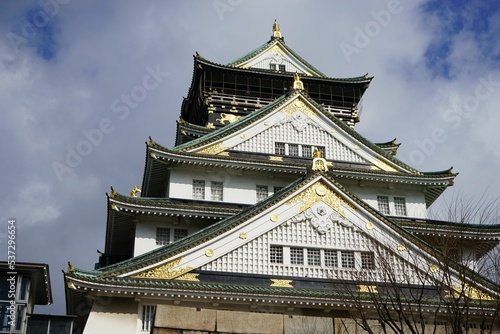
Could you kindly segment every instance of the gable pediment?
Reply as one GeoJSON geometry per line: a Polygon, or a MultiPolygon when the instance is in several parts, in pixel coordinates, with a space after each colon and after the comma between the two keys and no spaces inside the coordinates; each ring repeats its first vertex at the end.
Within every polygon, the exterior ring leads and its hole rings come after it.
{"type": "Polygon", "coordinates": [[[309,157],[313,147],[322,147],[325,151],[325,158],[329,161],[339,161],[365,165],[375,170],[394,171],[404,170],[389,159],[381,152],[376,152],[377,148],[371,147],[348,132],[340,121],[336,121],[328,112],[315,104],[301,93],[295,92],[290,97],[277,101],[254,114],[242,118],[211,135],[214,140],[208,140],[203,144],[187,149],[187,152],[207,154],[223,154],[230,150],[271,155],[279,156],[285,154],[309,157]],[[277,146],[281,142],[285,147],[286,152],[277,152],[277,146]],[[297,151],[291,154],[291,144],[297,151]]]}

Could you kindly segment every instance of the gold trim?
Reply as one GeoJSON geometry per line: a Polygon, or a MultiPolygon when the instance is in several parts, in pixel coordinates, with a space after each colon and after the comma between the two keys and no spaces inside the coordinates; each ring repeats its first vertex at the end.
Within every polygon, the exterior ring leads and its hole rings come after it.
{"type": "Polygon", "coordinates": [[[177,269],[173,269],[178,266],[182,260],[182,257],[174,260],[160,265],[153,268],[137,274],[130,277],[135,278],[142,278],[165,279],[172,279],[176,277],[180,276],[192,270],[192,267],[186,267],[177,269]]]}
{"type": "Polygon", "coordinates": [[[273,283],[269,286],[278,287],[292,288],[294,287],[290,284],[294,281],[293,280],[275,279],[270,279],[272,282],[273,283]]]}
{"type": "Polygon", "coordinates": [[[239,234],[239,238],[243,240],[247,239],[247,234],[246,232],[242,232],[239,234]]]}
{"type": "Polygon", "coordinates": [[[273,222],[277,222],[279,220],[279,216],[277,215],[272,215],[270,218],[271,221],[273,222]]]}
{"type": "Polygon", "coordinates": [[[379,293],[377,287],[378,286],[372,285],[358,285],[358,292],[363,293],[379,293]]]}
{"type": "Polygon", "coordinates": [[[354,209],[349,203],[345,201],[329,188],[320,181],[318,181],[312,185],[288,201],[286,204],[291,205],[297,202],[303,202],[299,209],[297,213],[301,213],[312,206],[317,202],[321,201],[329,206],[336,211],[342,216],[346,219],[346,215],[343,207],[348,207],[354,210],[354,209]],[[324,193],[324,195],[319,195],[318,193],[324,193]]]}
{"type": "Polygon", "coordinates": [[[241,134],[240,137],[241,139],[245,139],[246,137],[246,135],[245,134],[241,134]]]}
{"type": "Polygon", "coordinates": [[[376,163],[375,164],[378,168],[386,171],[390,171],[394,172],[397,171],[397,170],[386,163],[379,159],[376,159],[376,163]]]}
{"type": "Polygon", "coordinates": [[[210,129],[215,129],[215,127],[213,123],[211,122],[207,122],[206,127],[210,129]]]}
{"type": "Polygon", "coordinates": [[[117,204],[113,203],[111,205],[111,209],[115,211],[119,211],[119,210],[116,205],[117,204]]]}
{"type": "Polygon", "coordinates": [[[283,157],[279,156],[270,156],[269,159],[271,161],[283,161],[283,157]]]}
{"type": "Polygon", "coordinates": [[[205,154],[212,154],[214,155],[226,150],[229,147],[223,146],[223,142],[219,142],[217,143],[212,145],[208,147],[202,149],[198,151],[196,151],[196,153],[205,154]]]}
{"type": "Polygon", "coordinates": [[[197,282],[201,281],[198,278],[198,276],[201,274],[195,273],[186,273],[180,276],[175,278],[174,280],[195,281],[197,282]]]}
{"type": "Polygon", "coordinates": [[[470,299],[477,300],[494,301],[495,299],[490,295],[484,292],[483,292],[476,288],[469,285],[470,284],[465,284],[461,285],[451,284],[450,289],[445,296],[445,298],[461,298],[464,296],[470,299]]]}
{"type": "Polygon", "coordinates": [[[286,118],[294,114],[295,112],[300,111],[305,114],[305,115],[313,120],[316,116],[315,112],[299,98],[297,98],[294,102],[290,103],[278,112],[284,113],[286,118]]]}
{"type": "Polygon", "coordinates": [[[265,121],[267,122],[264,122],[265,127],[266,126],[269,126],[269,122],[265,121]]]}
{"type": "Polygon", "coordinates": [[[354,149],[357,150],[361,149],[360,148],[358,145],[354,145],[354,149]]]}
{"type": "MultiPolygon", "coordinates": [[[[220,115],[221,117],[216,119],[216,121],[223,125],[225,125],[226,120],[229,124],[236,122],[242,117],[241,115],[237,115],[231,114],[221,113],[220,115]]],[[[224,107],[223,105],[222,107],[224,107]]]]}
{"type": "Polygon", "coordinates": [[[207,249],[205,252],[205,256],[210,257],[212,257],[214,254],[214,250],[212,249],[207,249]]]}
{"type": "Polygon", "coordinates": [[[374,224],[371,222],[366,222],[366,225],[365,225],[368,230],[373,230],[374,228],[374,224]]]}
{"type": "Polygon", "coordinates": [[[405,246],[404,246],[400,244],[397,246],[397,250],[400,252],[402,252],[406,250],[405,246]]]}
{"type": "Polygon", "coordinates": [[[435,265],[433,264],[429,266],[429,270],[433,273],[436,273],[438,271],[438,267],[435,265]]]}
{"type": "Polygon", "coordinates": [[[140,189],[136,184],[131,191],[130,194],[131,197],[137,197],[137,193],[142,191],[140,189]]]}

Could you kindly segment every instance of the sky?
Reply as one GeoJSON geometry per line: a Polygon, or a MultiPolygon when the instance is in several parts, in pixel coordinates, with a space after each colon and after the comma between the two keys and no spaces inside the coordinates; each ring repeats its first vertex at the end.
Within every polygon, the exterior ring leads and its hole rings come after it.
{"type": "Polygon", "coordinates": [[[368,74],[375,77],[364,96],[360,122],[355,129],[372,142],[385,142],[396,138],[401,144],[397,158],[422,171],[452,170],[459,173],[455,183],[433,206],[440,208],[458,195],[479,200],[500,198],[500,137],[500,3],[495,0],[420,0],[322,1],[316,0],[96,1],[56,0],[22,1],[6,0],[0,2],[0,154],[0,235],[1,261],[7,260],[7,223],[12,217],[16,222],[16,261],[49,263],[54,305],[35,308],[36,313],[65,314],[64,288],[61,270],[66,270],[68,261],[78,268],[93,269],[98,249],[104,251],[106,215],[106,194],[112,186],[123,195],[142,183],[146,146],[149,135],[162,146],[172,147],[181,104],[191,82],[194,52],[216,63],[229,63],[268,41],[271,35],[273,21],[277,19],[286,44],[319,70],[331,77],[353,77],[368,74]]]}

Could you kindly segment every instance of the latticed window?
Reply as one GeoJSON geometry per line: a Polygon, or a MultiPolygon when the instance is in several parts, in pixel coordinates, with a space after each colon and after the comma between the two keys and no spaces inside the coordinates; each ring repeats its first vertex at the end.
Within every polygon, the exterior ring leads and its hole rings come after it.
{"type": "Polygon", "coordinates": [[[170,228],[158,227],[156,229],[156,245],[164,245],[170,243],[170,228]]]}
{"type": "Polygon", "coordinates": [[[288,154],[291,156],[299,156],[299,145],[295,144],[289,144],[288,147],[288,154]]]}
{"type": "Polygon", "coordinates": [[[290,248],[290,263],[293,264],[304,264],[304,252],[302,248],[290,248]]]}
{"type": "Polygon", "coordinates": [[[260,201],[268,197],[268,186],[266,185],[257,185],[256,188],[256,195],[257,201],[260,201]]]}
{"type": "Polygon", "coordinates": [[[153,326],[153,325],[156,308],[156,306],[154,305],[143,305],[142,316],[142,325],[141,330],[150,332],[153,326]]]}
{"type": "Polygon", "coordinates": [[[320,152],[322,157],[325,158],[326,158],[326,154],[325,147],[321,146],[316,146],[316,149],[320,152]]]}
{"type": "Polygon", "coordinates": [[[375,269],[375,265],[374,254],[371,252],[361,252],[361,263],[362,269],[375,269]]]}
{"type": "Polygon", "coordinates": [[[223,199],[223,182],[213,181],[211,181],[211,200],[222,201],[223,199]]]}
{"type": "Polygon", "coordinates": [[[269,65],[269,69],[272,70],[276,70],[277,68],[277,64],[273,63],[270,63],[269,65]]]}
{"type": "Polygon", "coordinates": [[[270,262],[273,263],[283,263],[283,247],[281,246],[270,246],[270,262]]]}
{"type": "Polygon", "coordinates": [[[321,265],[321,257],[320,250],[318,249],[307,249],[307,264],[309,265],[313,265],[317,266],[321,265]]]}
{"type": "Polygon", "coordinates": [[[388,215],[390,214],[389,204],[389,200],[388,196],[377,196],[378,207],[379,211],[383,214],[388,215]]]}
{"type": "Polygon", "coordinates": [[[280,155],[284,155],[286,154],[285,147],[285,143],[281,143],[277,142],[275,144],[275,154],[280,155]]]}
{"type": "Polygon", "coordinates": [[[181,239],[187,236],[188,234],[188,229],[176,229],[178,228],[174,229],[174,234],[173,232],[174,240],[172,241],[176,241],[181,239]]]}
{"type": "Polygon", "coordinates": [[[193,186],[192,193],[193,199],[205,199],[205,181],[203,180],[193,180],[193,186]]]}
{"type": "Polygon", "coordinates": [[[405,216],[407,215],[405,198],[403,197],[394,197],[395,213],[396,215],[401,216],[405,216]]]}
{"type": "Polygon", "coordinates": [[[312,157],[312,147],[309,145],[302,145],[302,157],[312,157]]]}
{"type": "Polygon", "coordinates": [[[353,268],[355,267],[354,256],[354,252],[350,251],[342,251],[341,254],[341,260],[342,268],[353,268]]]}
{"type": "Polygon", "coordinates": [[[333,250],[324,250],[324,256],[325,266],[330,267],[338,267],[338,264],[337,251],[333,250]]]}
{"type": "Polygon", "coordinates": [[[280,64],[279,67],[279,71],[283,71],[283,73],[286,69],[286,66],[284,64],[280,64]]]}

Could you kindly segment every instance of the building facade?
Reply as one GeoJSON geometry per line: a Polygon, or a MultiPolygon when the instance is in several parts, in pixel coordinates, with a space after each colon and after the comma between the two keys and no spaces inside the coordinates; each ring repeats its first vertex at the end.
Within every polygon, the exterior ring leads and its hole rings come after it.
{"type": "Polygon", "coordinates": [[[175,147],[167,148],[150,139],[147,145],[143,183],[128,195],[119,194],[113,188],[109,194],[105,249],[95,270],[82,270],[70,266],[65,274],[68,314],[80,315],[77,331],[87,333],[338,333],[370,330],[375,333],[387,327],[405,329],[439,327],[442,332],[454,332],[459,327],[473,330],[498,326],[499,286],[477,273],[478,260],[497,246],[500,239],[500,225],[485,227],[469,222],[459,224],[427,220],[426,210],[454,181],[456,174],[450,169],[434,172],[422,172],[397,159],[398,142],[372,143],[354,130],[362,107],[362,96],[373,79],[367,75],[350,78],[331,78],[320,72],[287,46],[275,21],[270,41],[226,66],[195,55],[192,81],[177,124],[175,147]],[[467,318],[459,316],[453,304],[467,310],[467,318]],[[88,305],[89,312],[77,312],[80,305],[88,305]]]}

